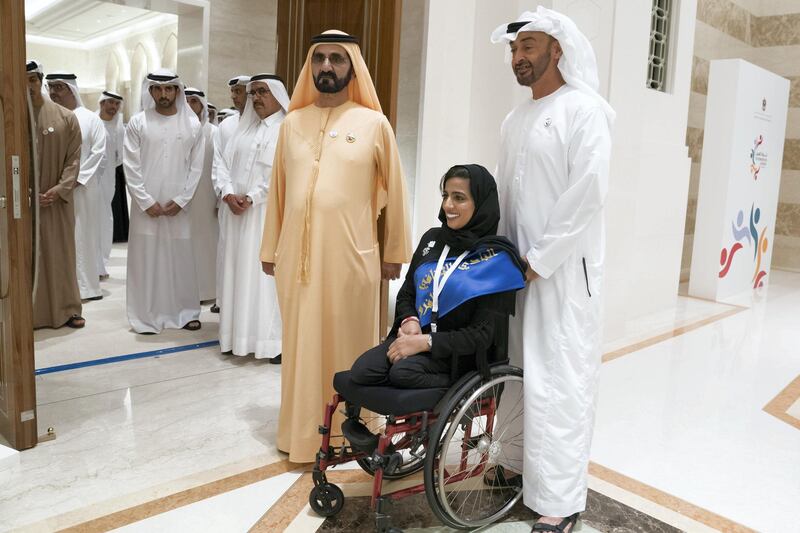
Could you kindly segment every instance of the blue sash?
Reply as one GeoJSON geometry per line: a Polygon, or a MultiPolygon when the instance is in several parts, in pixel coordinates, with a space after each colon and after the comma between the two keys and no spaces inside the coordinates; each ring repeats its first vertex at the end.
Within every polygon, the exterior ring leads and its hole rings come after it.
{"type": "MultiPolygon", "coordinates": [[[[439,297],[438,308],[438,316],[442,317],[452,310],[469,300],[480,296],[524,288],[525,285],[523,275],[507,252],[503,250],[496,251],[492,248],[485,248],[468,254],[451,275],[444,286],[439,297]]],[[[421,327],[430,324],[432,319],[433,282],[437,261],[422,263],[413,274],[416,291],[415,304],[421,327]]],[[[450,258],[444,261],[442,275],[451,268],[455,258],[450,258]]]]}

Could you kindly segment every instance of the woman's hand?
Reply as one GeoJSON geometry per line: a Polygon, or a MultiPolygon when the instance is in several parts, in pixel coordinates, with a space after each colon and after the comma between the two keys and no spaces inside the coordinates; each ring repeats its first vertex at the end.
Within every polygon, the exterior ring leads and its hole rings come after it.
{"type": "Polygon", "coordinates": [[[396,363],[410,356],[428,351],[427,335],[417,334],[412,335],[405,335],[396,339],[388,348],[387,356],[392,364],[396,363]]]}
{"type": "Polygon", "coordinates": [[[408,335],[417,335],[422,333],[422,331],[419,322],[416,320],[409,320],[402,324],[398,331],[398,338],[408,335]]]}

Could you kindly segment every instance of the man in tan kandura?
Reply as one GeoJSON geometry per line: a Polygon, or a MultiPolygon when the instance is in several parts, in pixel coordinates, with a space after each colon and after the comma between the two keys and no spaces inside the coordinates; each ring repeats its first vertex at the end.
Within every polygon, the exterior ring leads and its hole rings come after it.
{"type": "Polygon", "coordinates": [[[320,445],[318,425],[322,423],[323,407],[333,396],[333,373],[349,369],[358,356],[379,342],[379,308],[380,280],[399,278],[401,264],[410,260],[411,252],[405,185],[394,133],[383,113],[356,38],[332,29],[314,38],[289,106],[289,113],[281,128],[273,168],[261,255],[265,273],[275,276],[283,327],[283,361],[278,446],[294,462],[313,462],[320,445]],[[385,208],[383,235],[379,236],[377,222],[380,211],[385,208]],[[383,258],[379,254],[379,237],[383,243],[383,258]]]}
{"type": "Polygon", "coordinates": [[[36,130],[34,137],[39,166],[37,244],[36,258],[37,265],[33,299],[34,328],[68,326],[72,328],[83,328],[86,322],[81,316],[82,306],[77,277],[74,204],[73,195],[79,172],[82,139],[78,119],[71,111],[51,101],[42,91],[43,72],[40,63],[31,60],[27,65],[27,80],[32,103],[36,130]]]}

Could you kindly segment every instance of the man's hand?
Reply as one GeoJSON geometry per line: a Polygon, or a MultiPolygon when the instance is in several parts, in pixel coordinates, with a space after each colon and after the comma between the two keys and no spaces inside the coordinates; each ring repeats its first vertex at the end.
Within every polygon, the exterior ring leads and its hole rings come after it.
{"type": "Polygon", "coordinates": [[[39,203],[40,207],[48,207],[54,204],[58,196],[56,192],[52,189],[51,189],[46,192],[39,194],[39,203]]]}
{"type": "Polygon", "coordinates": [[[405,335],[396,339],[388,348],[387,355],[391,363],[395,363],[410,356],[429,351],[427,340],[427,335],[417,334],[415,335],[405,335]]]}
{"type": "Polygon", "coordinates": [[[262,262],[262,270],[266,275],[270,276],[274,276],[274,269],[275,265],[274,263],[266,262],[262,262]]]}
{"type": "Polygon", "coordinates": [[[522,255],[522,261],[526,267],[525,278],[526,284],[530,283],[534,281],[540,277],[539,274],[534,271],[531,267],[526,257],[522,255]]]}
{"type": "Polygon", "coordinates": [[[176,215],[182,210],[181,206],[174,202],[175,201],[170,200],[163,208],[163,215],[172,217],[176,215]]]}
{"type": "Polygon", "coordinates": [[[382,262],[381,267],[381,276],[383,280],[394,280],[399,278],[401,270],[401,264],[395,263],[390,263],[382,262]]]}
{"type": "Polygon", "coordinates": [[[160,216],[164,216],[164,211],[161,205],[157,202],[150,207],[145,211],[151,218],[156,218],[160,216]]]}
{"type": "Polygon", "coordinates": [[[247,200],[245,195],[228,194],[222,199],[230,208],[234,215],[240,215],[246,211],[252,204],[251,202],[247,200]]]}

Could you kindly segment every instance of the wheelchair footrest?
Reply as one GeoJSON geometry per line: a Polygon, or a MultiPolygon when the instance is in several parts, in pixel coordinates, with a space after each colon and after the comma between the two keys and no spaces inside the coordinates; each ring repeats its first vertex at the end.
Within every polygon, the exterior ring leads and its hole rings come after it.
{"type": "Polygon", "coordinates": [[[376,450],[379,441],[379,437],[371,432],[365,425],[355,418],[348,418],[343,422],[341,427],[343,436],[349,441],[352,447],[360,451],[367,453],[371,453],[376,450]]]}

